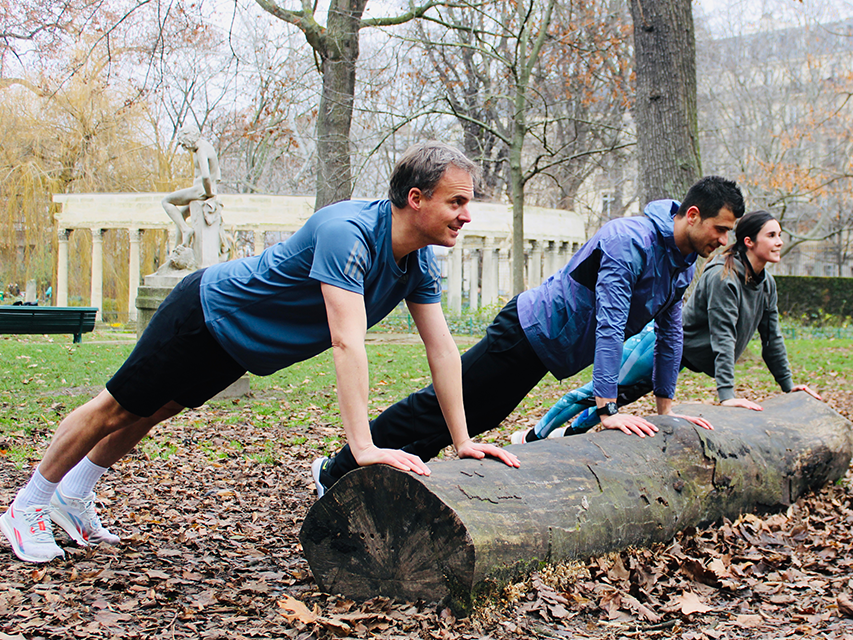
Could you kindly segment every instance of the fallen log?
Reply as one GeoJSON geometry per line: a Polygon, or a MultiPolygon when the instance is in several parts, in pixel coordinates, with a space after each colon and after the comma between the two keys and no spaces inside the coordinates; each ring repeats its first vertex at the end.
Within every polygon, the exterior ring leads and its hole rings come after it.
{"type": "Polygon", "coordinates": [[[801,392],[766,400],[763,412],[706,405],[681,406],[680,412],[702,415],[716,427],[709,432],[679,418],[651,417],[661,430],[655,437],[642,439],[610,430],[510,447],[522,463],[516,470],[494,460],[460,460],[431,462],[432,476],[422,477],[381,466],[364,467],[348,474],[309,510],[299,538],[316,581],[322,590],[361,600],[380,595],[406,600],[446,601],[457,610],[466,611],[477,593],[490,583],[516,577],[547,563],[585,558],[631,546],[669,541],[677,531],[748,513],[784,509],[805,493],[843,477],[849,465],[853,448],[851,423],[826,405],[801,392]]]}

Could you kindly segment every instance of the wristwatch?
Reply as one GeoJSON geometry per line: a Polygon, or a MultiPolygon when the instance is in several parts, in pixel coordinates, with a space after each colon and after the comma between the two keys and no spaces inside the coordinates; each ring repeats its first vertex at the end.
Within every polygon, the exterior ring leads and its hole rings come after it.
{"type": "Polygon", "coordinates": [[[599,417],[616,415],[618,412],[618,405],[614,402],[608,402],[603,406],[596,409],[596,413],[599,417]]]}

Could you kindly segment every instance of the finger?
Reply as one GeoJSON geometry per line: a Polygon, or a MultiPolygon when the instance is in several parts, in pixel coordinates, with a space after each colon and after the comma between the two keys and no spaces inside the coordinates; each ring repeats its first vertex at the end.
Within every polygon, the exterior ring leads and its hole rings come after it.
{"type": "Polygon", "coordinates": [[[427,465],[417,456],[400,451],[396,453],[404,459],[410,470],[420,475],[430,475],[430,471],[427,465]]]}
{"type": "Polygon", "coordinates": [[[498,449],[498,451],[494,455],[500,459],[503,462],[508,465],[516,468],[520,467],[520,462],[517,457],[513,454],[502,449],[498,449]]]}
{"type": "Polygon", "coordinates": [[[636,435],[642,438],[645,438],[645,434],[634,426],[633,424],[627,424],[620,427],[623,432],[629,435],[636,435]]]}
{"type": "Polygon", "coordinates": [[[519,467],[520,463],[516,455],[509,452],[502,448],[492,445],[487,444],[482,446],[482,450],[485,454],[498,459],[508,465],[508,466],[519,467]]]}
{"type": "Polygon", "coordinates": [[[651,423],[640,424],[640,428],[648,435],[653,437],[658,431],[657,427],[651,423]]]}
{"type": "Polygon", "coordinates": [[[635,424],[636,427],[644,433],[652,437],[658,430],[657,426],[652,423],[641,418],[638,418],[635,424]]]}

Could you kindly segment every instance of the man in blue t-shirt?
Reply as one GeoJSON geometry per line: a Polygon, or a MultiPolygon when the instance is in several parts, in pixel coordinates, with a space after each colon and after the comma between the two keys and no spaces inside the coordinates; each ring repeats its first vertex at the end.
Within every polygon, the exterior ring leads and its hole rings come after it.
{"type": "Polygon", "coordinates": [[[55,522],[81,545],[120,541],[102,525],[94,507],[94,486],[105,470],[132,449],[153,426],[187,408],[201,405],[248,371],[263,376],[333,348],[338,397],[344,429],[353,455],[359,465],[383,463],[405,471],[428,475],[428,467],[415,454],[373,446],[368,423],[368,365],[364,341],[366,331],[405,299],[422,338],[449,435],[460,456],[481,458],[488,454],[517,467],[517,457],[493,445],[476,443],[469,438],[463,406],[460,356],[440,309],[440,276],[430,245],[452,247],[463,225],[471,220],[468,209],[478,168],[461,153],[442,143],[415,144],[399,161],[390,179],[389,200],[338,203],[317,211],[297,233],[258,256],[215,265],[185,277],[158,309],[130,356],[97,397],[65,417],[38,468],[0,520],[0,526],[20,560],[42,563],[64,555],[51,532],[55,522]]]}

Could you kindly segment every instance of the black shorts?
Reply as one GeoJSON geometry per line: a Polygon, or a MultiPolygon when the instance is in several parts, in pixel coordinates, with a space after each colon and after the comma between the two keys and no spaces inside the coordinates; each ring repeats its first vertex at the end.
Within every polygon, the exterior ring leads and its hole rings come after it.
{"type": "Polygon", "coordinates": [[[198,270],[183,279],[166,298],[155,313],[127,360],[106,385],[107,390],[125,410],[142,417],[150,417],[171,400],[185,407],[198,407],[240,378],[246,371],[217,342],[206,327],[200,297],[200,281],[204,270],[198,270]]]}

